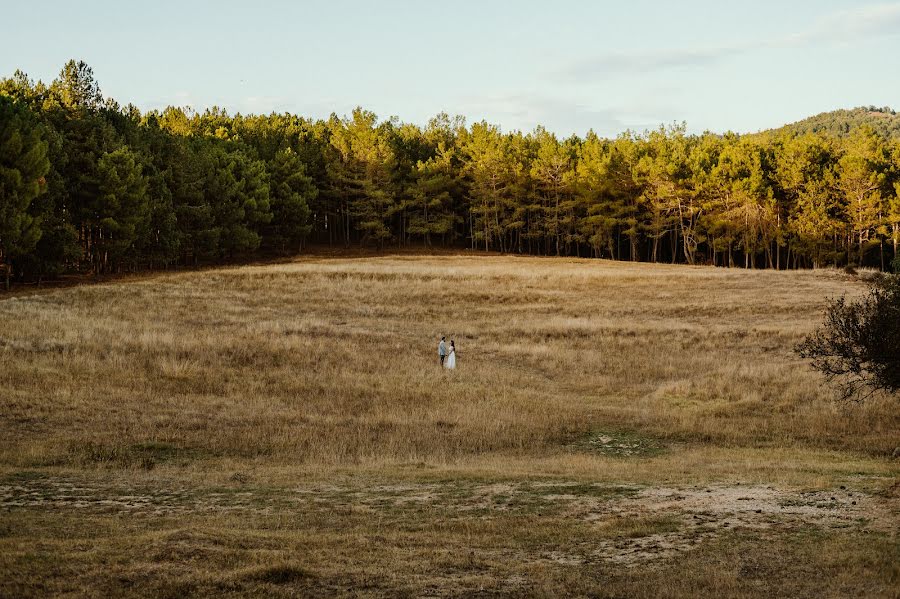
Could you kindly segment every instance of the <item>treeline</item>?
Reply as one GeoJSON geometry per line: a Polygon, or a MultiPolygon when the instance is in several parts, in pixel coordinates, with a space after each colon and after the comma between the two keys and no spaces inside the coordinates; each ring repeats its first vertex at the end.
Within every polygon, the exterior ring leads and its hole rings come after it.
{"type": "Polygon", "coordinates": [[[869,106],[850,109],[842,109],[816,115],[802,120],[789,126],[792,131],[800,133],[810,132],[846,136],[853,130],[862,126],[869,126],[878,134],[888,139],[900,138],[900,116],[895,111],[888,107],[881,107],[869,106]]]}
{"type": "Polygon", "coordinates": [[[0,260],[8,276],[35,281],[67,271],[103,273],[212,263],[245,257],[259,251],[294,253],[305,243],[450,246],[507,252],[780,269],[855,264],[885,267],[897,256],[900,239],[900,143],[861,125],[844,136],[783,131],[752,135],[688,135],[682,125],[607,140],[594,134],[561,139],[540,127],[531,133],[507,132],[485,122],[470,125],[441,113],[423,128],[356,109],[350,117],[315,121],[288,114],[233,116],[214,108],[201,113],[175,107],[145,113],[104,98],[89,66],[71,60],[52,83],[34,82],[21,72],[0,82],[0,260]]]}

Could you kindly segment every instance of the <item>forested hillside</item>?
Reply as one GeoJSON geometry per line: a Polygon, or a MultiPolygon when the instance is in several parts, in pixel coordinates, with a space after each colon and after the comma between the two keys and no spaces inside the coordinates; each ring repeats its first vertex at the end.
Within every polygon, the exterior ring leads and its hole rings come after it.
{"type": "Polygon", "coordinates": [[[900,116],[893,110],[887,107],[879,108],[871,106],[855,108],[849,110],[843,109],[819,114],[785,126],[782,129],[797,133],[824,133],[837,136],[846,136],[859,127],[866,126],[870,127],[881,136],[888,139],[900,138],[900,116]]]}
{"type": "Polygon", "coordinates": [[[9,276],[31,281],[69,271],[101,273],[213,263],[263,252],[297,252],[305,242],[380,247],[425,244],[508,252],[781,269],[862,263],[887,269],[900,241],[900,145],[894,125],[871,127],[871,119],[817,117],[795,127],[749,136],[687,133],[683,125],[604,139],[593,133],[562,140],[540,127],[529,133],[503,131],[499,126],[437,115],[424,128],[357,109],[349,117],[315,121],[291,114],[231,115],[214,107],[199,113],[176,107],[144,113],[103,96],[89,66],[71,60],[52,83],[34,82],[20,72],[0,82],[0,261],[9,276]]]}

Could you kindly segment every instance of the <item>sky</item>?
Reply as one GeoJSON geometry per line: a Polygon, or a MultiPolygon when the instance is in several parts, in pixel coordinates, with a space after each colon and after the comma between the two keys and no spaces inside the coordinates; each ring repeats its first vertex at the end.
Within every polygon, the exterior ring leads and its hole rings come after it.
{"type": "Polygon", "coordinates": [[[347,114],[356,106],[422,125],[439,112],[464,115],[469,123],[485,119],[507,130],[530,130],[540,124],[562,136],[592,130],[605,136],[685,121],[690,131],[749,132],[775,127],[826,111],[865,105],[900,107],[900,2],[855,0],[657,1],[493,0],[441,2],[422,0],[332,1],[82,1],[0,0],[0,11],[6,24],[0,40],[0,77],[20,69],[36,80],[51,81],[70,57],[90,64],[105,96],[149,110],[174,105],[202,109],[214,105],[242,113],[290,112],[316,118],[347,114]]]}

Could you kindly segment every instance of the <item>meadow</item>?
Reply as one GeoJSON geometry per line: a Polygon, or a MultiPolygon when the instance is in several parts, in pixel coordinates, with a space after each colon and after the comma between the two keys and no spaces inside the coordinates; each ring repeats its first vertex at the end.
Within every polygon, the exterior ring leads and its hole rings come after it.
{"type": "Polygon", "coordinates": [[[846,405],[792,349],[820,321],[827,298],[863,292],[864,283],[837,270],[779,272],[570,259],[463,255],[309,255],[289,262],[176,273],[0,296],[0,596],[560,596],[641,597],[900,596],[900,414],[896,397],[846,405]],[[460,366],[453,372],[438,367],[437,342],[442,334],[456,341],[460,366]]]}

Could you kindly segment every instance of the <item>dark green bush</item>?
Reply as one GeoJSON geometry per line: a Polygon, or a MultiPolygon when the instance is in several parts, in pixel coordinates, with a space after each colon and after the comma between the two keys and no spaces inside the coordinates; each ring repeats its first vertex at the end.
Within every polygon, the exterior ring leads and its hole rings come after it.
{"type": "Polygon", "coordinates": [[[863,399],[877,392],[896,393],[900,390],[900,275],[885,275],[877,278],[866,296],[855,302],[847,302],[843,297],[828,304],[824,325],[805,339],[796,349],[801,356],[812,360],[812,367],[824,374],[828,380],[837,383],[845,399],[863,399]]]}

